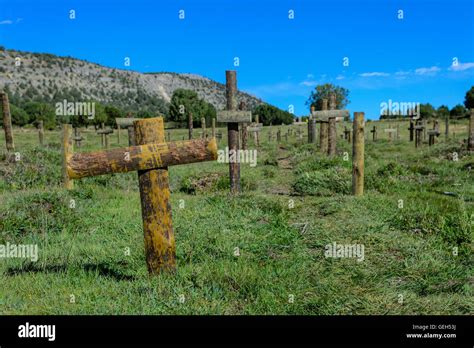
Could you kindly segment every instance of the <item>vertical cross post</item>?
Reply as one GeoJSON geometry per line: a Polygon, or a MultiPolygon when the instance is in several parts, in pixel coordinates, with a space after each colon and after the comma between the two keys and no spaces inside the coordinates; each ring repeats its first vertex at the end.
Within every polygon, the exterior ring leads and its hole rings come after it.
{"type": "MultiPolygon", "coordinates": [[[[328,155],[331,156],[335,156],[336,152],[336,144],[337,140],[336,135],[336,119],[335,117],[331,117],[330,119],[329,117],[328,128],[328,155]]],[[[334,93],[330,95],[329,109],[332,110],[336,110],[336,96],[334,93]]]]}
{"type": "Polygon", "coordinates": [[[216,137],[216,123],[215,118],[212,118],[212,134],[211,132],[212,138],[214,138],[216,137]]]}
{"type": "MultiPolygon", "coordinates": [[[[145,252],[149,273],[156,274],[163,270],[168,271],[174,271],[176,267],[176,256],[174,232],[173,231],[169,185],[168,168],[144,170],[138,171],[139,186],[140,194],[145,245],[145,252]]],[[[147,119],[138,120],[134,122],[134,132],[137,145],[143,145],[151,143],[161,143],[165,142],[163,118],[151,118],[147,119]]]]}
{"type": "Polygon", "coordinates": [[[120,146],[120,129],[121,129],[120,125],[117,125],[117,142],[120,146]]]}
{"type": "Polygon", "coordinates": [[[67,124],[63,124],[62,141],[62,149],[63,165],[62,170],[64,187],[67,189],[73,189],[73,180],[69,178],[67,167],[67,163],[72,155],[73,151],[72,136],[71,138],[72,132],[71,125],[67,124]]]}
{"type": "Polygon", "coordinates": [[[468,145],[467,147],[469,151],[474,151],[474,109],[470,109],[469,129],[468,136],[468,145]]]}
{"type": "Polygon", "coordinates": [[[1,92],[2,107],[3,115],[3,124],[5,136],[6,146],[7,151],[14,151],[14,144],[12,130],[12,123],[9,103],[8,94],[5,92],[1,92]]]}
{"type": "MultiPolygon", "coordinates": [[[[242,127],[241,138],[242,142],[241,143],[241,147],[244,151],[245,150],[247,149],[248,135],[248,130],[247,126],[248,126],[246,122],[245,122],[240,126],[242,127]]],[[[245,110],[245,102],[243,101],[241,101],[239,105],[239,110],[241,110],[241,111],[245,110]]]]}
{"type": "Polygon", "coordinates": [[[364,126],[364,112],[354,112],[353,131],[353,148],[352,171],[352,191],[355,196],[362,196],[364,191],[364,126]]]}
{"type": "Polygon", "coordinates": [[[410,120],[410,127],[408,129],[410,133],[409,134],[409,140],[410,142],[414,140],[414,124],[413,120],[410,120]]]}
{"type": "Polygon", "coordinates": [[[202,117],[201,120],[202,136],[203,139],[207,139],[206,128],[206,121],[204,117],[202,117]]]}
{"type": "MultiPolygon", "coordinates": [[[[259,132],[256,132],[254,133],[256,146],[258,147],[260,146],[259,141],[259,132]]],[[[255,117],[256,124],[259,124],[259,116],[258,113],[255,117]]]]}
{"type": "Polygon", "coordinates": [[[377,138],[377,134],[376,136],[377,133],[376,126],[374,125],[372,130],[371,130],[373,141],[375,142],[377,138]]]}
{"type": "MultiPolygon", "coordinates": [[[[321,122],[320,125],[320,149],[321,153],[326,154],[328,150],[328,123],[326,122],[321,122]]],[[[326,99],[322,99],[322,110],[325,111],[328,109],[328,100],[326,99]]]]}
{"type": "Polygon", "coordinates": [[[39,121],[38,122],[38,129],[39,143],[42,147],[44,144],[44,130],[43,121],[41,120],[39,121]]]}
{"type": "Polygon", "coordinates": [[[449,137],[449,115],[450,114],[446,115],[445,122],[445,138],[448,139],[449,137]]]}
{"type": "Polygon", "coordinates": [[[281,131],[282,130],[278,129],[276,135],[277,133],[277,142],[280,143],[281,141],[281,131]]]}
{"type": "MultiPolygon", "coordinates": [[[[236,97],[237,91],[237,84],[236,71],[227,70],[226,73],[226,88],[227,110],[229,111],[237,109],[237,101],[236,97]]],[[[230,188],[231,194],[237,194],[241,192],[240,181],[240,165],[239,161],[229,161],[230,188]]],[[[228,136],[228,141],[229,153],[238,154],[239,144],[239,124],[235,122],[227,122],[228,136]]]]}
{"type": "Polygon", "coordinates": [[[128,136],[128,140],[129,146],[131,146],[135,145],[135,136],[133,126],[128,126],[127,128],[128,136]]]}

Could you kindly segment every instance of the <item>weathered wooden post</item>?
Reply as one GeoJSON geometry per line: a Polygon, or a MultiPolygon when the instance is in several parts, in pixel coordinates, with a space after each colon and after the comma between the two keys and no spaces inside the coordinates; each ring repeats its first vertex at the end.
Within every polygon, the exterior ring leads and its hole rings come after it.
{"type": "Polygon", "coordinates": [[[73,180],[69,178],[67,164],[71,157],[73,152],[73,146],[71,137],[72,133],[71,125],[67,124],[63,124],[62,129],[63,129],[62,136],[62,155],[63,159],[62,164],[63,164],[62,168],[63,174],[63,184],[66,189],[73,189],[73,180]]]}
{"type": "Polygon", "coordinates": [[[214,138],[216,137],[216,122],[215,118],[212,118],[212,134],[211,132],[212,138],[214,138]]]}
{"type": "Polygon", "coordinates": [[[387,128],[389,129],[384,129],[384,132],[387,133],[388,133],[388,138],[389,142],[392,142],[392,134],[396,132],[398,130],[391,128],[387,128]]]}
{"type": "Polygon", "coordinates": [[[74,146],[79,147],[77,148],[81,147],[81,143],[84,139],[80,134],[79,129],[76,127],[74,127],[73,130],[73,134],[74,134],[72,139],[74,140],[74,146]]]}
{"type": "Polygon", "coordinates": [[[364,112],[354,112],[353,131],[353,147],[352,170],[352,191],[355,196],[362,196],[364,191],[364,126],[364,112]]]}
{"type": "Polygon", "coordinates": [[[44,129],[43,122],[44,121],[40,120],[38,122],[38,129],[39,143],[42,147],[44,144],[44,129]]]}
{"type": "Polygon", "coordinates": [[[251,112],[247,111],[237,111],[237,84],[236,71],[228,70],[226,73],[226,88],[227,110],[217,112],[217,121],[227,123],[228,135],[229,161],[230,189],[232,194],[237,194],[241,192],[240,181],[240,161],[238,160],[239,154],[239,123],[244,123],[251,122],[252,116],[251,112]]]}
{"type": "Polygon", "coordinates": [[[188,139],[190,140],[192,139],[193,131],[193,117],[192,112],[189,112],[188,115],[188,139]]]}
{"type": "MultiPolygon", "coordinates": [[[[328,121],[328,155],[331,156],[335,156],[336,154],[337,135],[336,134],[336,118],[334,117],[330,117],[328,121]]],[[[329,108],[331,110],[336,110],[336,96],[334,93],[330,95],[329,108]]]]}
{"type": "Polygon", "coordinates": [[[14,151],[14,143],[12,131],[12,123],[9,103],[8,94],[5,92],[1,92],[2,107],[3,115],[3,126],[5,135],[6,147],[7,151],[14,151]]]}
{"type": "Polygon", "coordinates": [[[114,132],[113,131],[113,130],[109,128],[103,128],[99,130],[98,129],[97,134],[101,134],[102,138],[102,147],[108,149],[109,147],[109,142],[108,135],[114,132]]]}
{"type": "Polygon", "coordinates": [[[417,125],[415,127],[415,146],[417,149],[420,145],[421,147],[422,139],[422,135],[424,128],[424,126],[418,122],[417,121],[417,125]]]}
{"type": "MultiPolygon", "coordinates": [[[[254,139],[257,147],[261,146],[260,145],[259,138],[260,131],[256,131],[258,132],[254,132],[254,139]]],[[[257,115],[259,114],[255,115],[255,121],[256,125],[259,125],[259,115],[257,115]]],[[[263,129],[263,124],[261,126],[263,129]]]]}
{"type": "MultiPolygon", "coordinates": [[[[320,149],[321,153],[326,154],[328,150],[328,123],[324,121],[320,121],[320,149]]],[[[322,99],[322,111],[326,111],[328,108],[328,100],[326,99],[322,99]]]]}
{"type": "MultiPolygon", "coordinates": [[[[314,111],[313,116],[317,122],[321,123],[320,134],[320,145],[325,148],[328,155],[333,156],[336,154],[336,122],[344,120],[344,118],[349,116],[349,110],[335,110],[335,99],[333,98],[332,106],[333,110],[328,110],[314,111]],[[323,124],[326,124],[326,128],[323,127],[323,124]]],[[[326,108],[327,104],[323,98],[323,108],[326,108]]]]}
{"type": "Polygon", "coordinates": [[[408,129],[410,133],[409,134],[409,140],[410,142],[414,140],[414,124],[413,120],[410,120],[410,127],[408,129]]]}
{"type": "MultiPolygon", "coordinates": [[[[217,147],[215,138],[210,140],[200,139],[169,143],[164,141],[164,120],[160,117],[136,120],[134,124],[135,139],[138,145],[94,152],[73,154],[68,150],[64,160],[65,178],[70,180],[106,174],[138,171],[139,184],[147,266],[150,274],[157,274],[163,271],[174,271],[176,266],[175,249],[175,243],[172,220],[168,172],[168,166],[215,160],[217,159],[217,147]]],[[[68,142],[66,135],[64,143],[68,142]]]]}
{"type": "Polygon", "coordinates": [[[427,125],[427,121],[426,119],[422,119],[422,124],[423,128],[422,129],[423,137],[423,141],[427,140],[426,139],[426,133],[427,125]]]}
{"type": "Polygon", "coordinates": [[[372,130],[371,130],[373,141],[374,143],[377,139],[377,133],[376,126],[374,125],[372,130]]]}
{"type": "Polygon", "coordinates": [[[171,142],[171,133],[169,130],[167,133],[167,142],[171,142]]]}
{"type": "Polygon", "coordinates": [[[450,114],[446,115],[445,120],[445,138],[448,139],[449,139],[449,115],[450,114]]]}
{"type": "Polygon", "coordinates": [[[346,127],[348,126],[344,126],[344,139],[345,139],[349,142],[347,143],[351,143],[351,130],[346,127]]]}
{"type": "Polygon", "coordinates": [[[315,111],[315,107],[313,106],[312,105],[310,110],[311,112],[308,119],[308,143],[316,143],[316,121],[313,116],[313,114],[315,111]]]}
{"type": "Polygon", "coordinates": [[[201,137],[204,139],[207,139],[206,126],[206,122],[204,117],[202,117],[201,120],[201,127],[202,133],[201,137]]]}
{"type": "Polygon", "coordinates": [[[469,151],[474,151],[474,109],[470,109],[469,129],[468,134],[468,145],[467,147],[469,151]]]}

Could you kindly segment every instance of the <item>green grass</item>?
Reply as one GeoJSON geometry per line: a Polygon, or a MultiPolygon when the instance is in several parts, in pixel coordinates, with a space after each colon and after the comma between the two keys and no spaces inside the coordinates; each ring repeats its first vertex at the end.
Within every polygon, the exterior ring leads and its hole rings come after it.
{"type": "MultiPolygon", "coordinates": [[[[417,149],[407,140],[408,124],[401,124],[402,138],[389,143],[381,129],[388,128],[388,123],[378,122],[379,140],[373,143],[369,132],[366,144],[366,193],[361,198],[351,197],[351,145],[339,138],[337,158],[329,159],[321,155],[314,146],[300,143],[294,134],[280,147],[268,140],[269,127],[264,128],[256,167],[241,165],[243,194],[237,198],[228,195],[228,164],[210,162],[169,168],[173,217],[177,251],[177,273],[150,277],[146,268],[137,175],[132,173],[103,176],[75,181],[75,189],[68,192],[61,187],[60,132],[46,132],[46,148],[39,148],[35,130],[15,130],[16,151],[21,153],[21,161],[15,163],[2,156],[0,164],[0,243],[38,244],[40,260],[0,259],[0,314],[305,314],[316,315],[339,314],[473,314],[472,231],[474,215],[474,159],[461,148],[466,132],[466,122],[452,125],[457,137],[446,142],[442,135],[435,146],[417,149]],[[365,258],[361,263],[353,258],[325,258],[325,245],[333,243],[365,245],[365,258]],[[453,153],[457,153],[459,161],[453,161],[453,153]]],[[[83,131],[86,139],[80,152],[100,148],[100,138],[91,131],[83,131]]],[[[172,130],[172,140],[181,140],[187,130],[172,130]]],[[[112,147],[118,146],[114,134],[111,138],[112,147]]],[[[126,133],[122,132],[122,143],[126,143],[126,133]]]]}

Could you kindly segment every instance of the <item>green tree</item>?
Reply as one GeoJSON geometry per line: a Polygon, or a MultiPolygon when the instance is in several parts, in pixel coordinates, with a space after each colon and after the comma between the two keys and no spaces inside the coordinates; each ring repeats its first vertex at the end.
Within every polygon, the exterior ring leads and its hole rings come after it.
{"type": "Polygon", "coordinates": [[[24,107],[24,109],[29,116],[29,123],[33,122],[35,123],[40,120],[44,121],[43,122],[44,128],[49,129],[54,129],[56,125],[56,121],[55,108],[50,104],[38,102],[27,102],[24,107]]]}
{"type": "Polygon", "coordinates": [[[306,102],[306,105],[310,107],[314,106],[316,110],[322,110],[322,99],[327,99],[329,104],[329,99],[331,94],[336,93],[336,109],[344,109],[348,104],[350,102],[348,98],[349,94],[349,90],[339,86],[334,85],[330,83],[325,84],[316,86],[314,91],[311,91],[310,96],[306,102]]]}
{"type": "Polygon", "coordinates": [[[209,103],[199,98],[195,91],[183,89],[178,89],[174,91],[169,107],[169,120],[173,121],[186,123],[188,120],[188,116],[190,112],[193,114],[193,122],[198,126],[200,126],[201,118],[204,117],[208,123],[210,119],[216,115],[215,107],[209,103]]]}
{"type": "Polygon", "coordinates": [[[425,104],[420,104],[420,116],[422,119],[426,119],[435,117],[436,112],[434,108],[431,104],[427,103],[425,104]]]}
{"type": "Polygon", "coordinates": [[[465,98],[464,105],[467,109],[471,109],[474,108],[474,86],[472,86],[469,91],[466,92],[465,98]]]}
{"type": "Polygon", "coordinates": [[[450,112],[448,107],[444,105],[442,105],[437,109],[436,113],[438,117],[444,119],[449,116],[449,114],[450,112]]]}
{"type": "Polygon", "coordinates": [[[108,106],[105,106],[104,110],[107,115],[107,120],[108,118],[107,124],[111,126],[115,126],[115,119],[124,117],[124,112],[118,108],[114,106],[106,105],[108,106]]]}
{"type": "Polygon", "coordinates": [[[291,113],[281,110],[274,106],[267,104],[261,104],[254,109],[253,112],[254,115],[259,115],[259,122],[265,125],[271,125],[290,124],[294,121],[294,117],[291,113]]]}
{"type": "Polygon", "coordinates": [[[462,104],[458,104],[452,108],[450,112],[450,116],[453,118],[461,118],[465,117],[467,113],[466,109],[462,104]]]}
{"type": "Polygon", "coordinates": [[[10,104],[10,109],[12,121],[12,124],[20,126],[23,126],[29,123],[29,117],[25,110],[12,104],[10,104]]]}

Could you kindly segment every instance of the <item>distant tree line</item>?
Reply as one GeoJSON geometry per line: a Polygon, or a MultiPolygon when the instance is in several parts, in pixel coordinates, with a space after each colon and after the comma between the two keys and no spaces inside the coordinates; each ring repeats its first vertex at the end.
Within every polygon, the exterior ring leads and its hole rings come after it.
{"type": "MultiPolygon", "coordinates": [[[[464,118],[469,117],[470,109],[474,108],[474,86],[472,86],[468,92],[467,90],[465,97],[464,104],[458,104],[450,109],[446,106],[442,105],[436,109],[430,103],[420,104],[420,118],[422,119],[439,118],[443,119],[449,116],[452,119],[460,119],[464,118]]],[[[409,109],[411,110],[407,110],[406,114],[388,114],[388,112],[384,114],[380,115],[380,119],[398,119],[409,118],[413,114],[413,110],[409,109]]]]}

